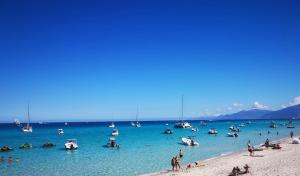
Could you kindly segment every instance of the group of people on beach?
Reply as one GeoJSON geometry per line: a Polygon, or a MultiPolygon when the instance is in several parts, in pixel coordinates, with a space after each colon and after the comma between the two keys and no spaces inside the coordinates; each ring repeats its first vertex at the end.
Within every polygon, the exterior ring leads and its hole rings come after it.
{"type": "Polygon", "coordinates": [[[172,171],[179,171],[181,169],[180,160],[183,156],[183,151],[181,148],[179,151],[179,154],[174,157],[172,157],[171,161],[172,171]]]}

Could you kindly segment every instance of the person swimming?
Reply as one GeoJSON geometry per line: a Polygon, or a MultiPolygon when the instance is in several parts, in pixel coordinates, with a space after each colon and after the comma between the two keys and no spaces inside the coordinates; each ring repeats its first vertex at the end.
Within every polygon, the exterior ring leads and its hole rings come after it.
{"type": "Polygon", "coordinates": [[[13,158],[11,156],[8,158],[8,162],[11,163],[13,162],[13,158]]]}
{"type": "Polygon", "coordinates": [[[3,155],[1,158],[1,162],[5,161],[5,157],[3,155]]]}

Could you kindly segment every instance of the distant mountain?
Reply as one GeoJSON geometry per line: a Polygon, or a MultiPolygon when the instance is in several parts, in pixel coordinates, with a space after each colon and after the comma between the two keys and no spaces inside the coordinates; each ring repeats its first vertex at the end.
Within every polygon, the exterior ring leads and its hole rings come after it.
{"type": "Polygon", "coordinates": [[[300,119],[300,104],[298,105],[292,106],[279,110],[268,113],[262,116],[261,119],[290,119],[294,118],[296,119],[300,119]]]}
{"type": "Polygon", "coordinates": [[[224,115],[219,116],[214,118],[214,120],[241,120],[260,119],[265,115],[272,112],[273,111],[267,110],[256,109],[253,109],[249,110],[244,110],[236,113],[224,115]]]}

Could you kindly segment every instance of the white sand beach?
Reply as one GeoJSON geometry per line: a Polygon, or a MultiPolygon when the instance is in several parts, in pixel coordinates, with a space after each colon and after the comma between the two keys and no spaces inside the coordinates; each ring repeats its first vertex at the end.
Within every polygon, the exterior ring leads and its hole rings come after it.
{"type": "Polygon", "coordinates": [[[146,174],[153,176],[189,176],[215,176],[228,175],[232,171],[233,167],[237,166],[242,169],[245,164],[247,164],[250,166],[249,173],[243,175],[264,176],[295,176],[300,175],[300,144],[292,144],[292,139],[286,138],[275,142],[279,142],[283,149],[276,150],[269,148],[262,151],[258,151],[254,153],[254,157],[249,156],[249,152],[244,150],[224,156],[214,158],[203,161],[199,161],[201,166],[188,169],[187,170],[185,165],[182,170],[177,172],[167,171],[163,171],[154,173],[146,174]]]}

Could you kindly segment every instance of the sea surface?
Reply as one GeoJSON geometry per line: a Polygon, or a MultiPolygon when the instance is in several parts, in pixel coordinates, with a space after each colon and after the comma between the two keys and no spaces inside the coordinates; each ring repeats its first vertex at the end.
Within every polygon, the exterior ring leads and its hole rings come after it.
{"type": "Polygon", "coordinates": [[[284,121],[276,121],[278,128],[269,128],[270,120],[258,120],[241,128],[240,136],[236,138],[225,137],[231,125],[238,125],[248,121],[227,121],[209,122],[207,126],[201,126],[200,121],[189,121],[193,126],[198,128],[199,132],[192,132],[191,129],[172,129],[176,132],[171,135],[162,134],[166,127],[173,128],[174,122],[142,122],[142,128],[135,128],[130,125],[130,122],[114,122],[120,133],[116,141],[121,145],[120,149],[106,148],[105,146],[110,136],[112,129],[108,127],[109,123],[68,123],[67,127],[63,123],[33,124],[33,133],[27,134],[22,132],[20,128],[10,124],[0,124],[0,146],[9,145],[15,149],[10,152],[0,152],[0,156],[8,157],[19,158],[19,162],[0,162],[0,176],[22,176],[26,175],[35,176],[62,176],[81,175],[91,176],[108,175],[117,176],[136,175],[168,169],[170,168],[170,161],[172,157],[178,154],[179,149],[183,149],[184,156],[181,162],[184,164],[198,160],[202,160],[239,150],[245,148],[248,140],[255,144],[262,144],[267,138],[274,140],[289,136],[290,131],[293,131],[295,135],[300,133],[300,121],[293,122],[296,128],[290,129],[283,125],[284,121]],[[68,138],[76,138],[78,142],[79,148],[77,151],[65,151],[64,144],[68,138]],[[181,137],[186,137],[188,136],[195,136],[195,140],[199,142],[200,146],[190,147],[181,144],[181,137]],[[58,145],[53,148],[46,149],[40,148],[42,144],[49,141],[58,145]],[[30,149],[18,149],[19,145],[26,142],[31,143],[34,147],[30,149]],[[219,135],[208,135],[207,132],[210,128],[215,128],[219,131],[219,135]],[[60,135],[56,134],[58,128],[63,128],[66,134],[60,135]],[[270,130],[270,134],[266,133],[270,130]],[[262,133],[261,137],[258,133],[262,133]]]}

